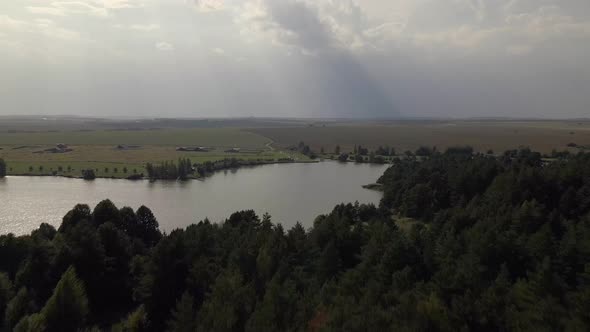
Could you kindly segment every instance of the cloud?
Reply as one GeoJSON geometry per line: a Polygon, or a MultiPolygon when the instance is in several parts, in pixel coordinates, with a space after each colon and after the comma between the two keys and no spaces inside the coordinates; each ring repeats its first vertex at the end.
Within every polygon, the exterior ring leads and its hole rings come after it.
{"type": "Polygon", "coordinates": [[[30,6],[26,8],[30,13],[42,15],[65,16],[69,15],[82,14],[99,17],[108,17],[108,12],[107,8],[94,6],[93,4],[81,1],[72,1],[70,2],[52,2],[51,6],[41,7],[30,6]]]}
{"type": "Polygon", "coordinates": [[[586,16],[577,20],[574,13],[566,13],[557,1],[530,2],[521,0],[501,0],[493,2],[473,1],[440,1],[426,0],[407,7],[403,13],[397,12],[402,23],[389,29],[369,29],[365,33],[383,48],[394,44],[401,45],[406,48],[416,47],[431,51],[435,50],[465,52],[479,55],[497,51],[509,48],[514,52],[514,45],[532,45],[545,42],[589,37],[590,18],[586,16]]]}
{"type": "MultiPolygon", "coordinates": [[[[534,49],[534,44],[563,39],[586,38],[590,35],[590,17],[575,18],[575,13],[566,13],[556,0],[537,2],[525,0],[499,0],[491,2],[464,0],[406,0],[388,1],[368,0],[364,1],[346,0],[337,1],[329,0],[250,0],[241,6],[235,19],[246,41],[270,39],[274,45],[298,49],[306,55],[329,50],[343,50],[355,52],[389,52],[401,49],[406,52],[413,52],[431,55],[433,51],[469,54],[484,54],[491,51],[503,55],[515,54],[514,45],[531,45],[530,50],[534,49]]],[[[571,3],[578,0],[566,0],[571,3]]]]}
{"type": "MultiPolygon", "coordinates": [[[[221,110],[228,94],[240,95],[252,112],[282,112],[287,115],[313,114],[355,116],[396,114],[396,110],[417,115],[500,115],[587,114],[590,98],[586,91],[590,83],[590,9],[587,0],[130,0],[21,0],[0,2],[0,54],[6,55],[0,65],[13,70],[17,76],[38,64],[52,61],[56,67],[44,66],[58,73],[79,71],[83,82],[89,81],[87,71],[103,64],[114,71],[129,71],[127,76],[155,76],[168,71],[174,93],[192,81],[198,82],[205,78],[217,83],[209,87],[208,94],[221,110]],[[174,64],[156,51],[174,51],[174,64]],[[73,54],[79,57],[80,62],[69,61],[73,54]],[[262,86],[259,90],[250,83],[254,80],[262,86]],[[224,55],[227,61],[220,61],[214,55],[224,55]]],[[[191,100],[186,109],[196,110],[191,100]]],[[[22,74],[21,85],[29,84],[22,74]]],[[[232,104],[227,113],[239,108],[232,104]]],[[[108,92],[118,96],[121,90],[108,92]]],[[[203,103],[201,110],[212,104],[203,103]]]]}
{"type": "Polygon", "coordinates": [[[80,32],[63,27],[52,20],[43,18],[30,20],[26,20],[16,19],[6,15],[0,15],[0,53],[4,55],[3,63],[8,64],[12,63],[10,59],[16,59],[24,61],[43,62],[53,63],[62,61],[64,57],[71,58],[82,54],[81,50],[88,50],[92,45],[92,41],[83,37],[80,32]],[[73,47],[77,45],[82,47],[80,48],[73,47]]]}
{"type": "Polygon", "coordinates": [[[197,9],[202,12],[210,12],[217,11],[221,10],[225,8],[223,0],[194,0],[197,9]]]}
{"type": "Polygon", "coordinates": [[[322,0],[318,1],[288,0],[279,1],[269,0],[256,0],[245,3],[242,7],[236,21],[242,28],[243,35],[256,38],[256,34],[262,39],[269,37],[277,45],[299,48],[305,54],[312,54],[331,49],[351,49],[364,47],[366,43],[363,37],[364,14],[359,6],[353,0],[343,0],[338,2],[322,0]]]}
{"type": "Polygon", "coordinates": [[[510,55],[518,56],[522,56],[530,54],[532,51],[532,47],[529,45],[511,45],[506,48],[506,52],[510,55]]]}
{"type": "Polygon", "coordinates": [[[118,29],[133,31],[144,32],[151,32],[156,31],[161,29],[161,26],[158,24],[130,24],[128,25],[124,24],[115,24],[111,27],[118,29]]]}
{"type": "Polygon", "coordinates": [[[93,2],[96,4],[108,9],[115,9],[136,8],[143,7],[145,1],[139,0],[95,0],[91,2],[93,2]]]}
{"type": "Polygon", "coordinates": [[[30,12],[34,14],[45,15],[61,16],[65,16],[67,14],[61,8],[53,7],[43,7],[27,6],[26,9],[30,12]]]}
{"type": "Polygon", "coordinates": [[[161,51],[165,51],[165,52],[169,51],[173,51],[175,49],[173,45],[169,43],[165,42],[157,42],[155,46],[157,50],[161,51]]]}
{"type": "Polygon", "coordinates": [[[143,6],[142,2],[127,0],[78,0],[76,1],[54,1],[44,6],[26,6],[25,8],[31,13],[39,15],[64,16],[73,15],[87,15],[102,18],[107,18],[112,10],[116,10],[132,8],[138,8],[143,6]]]}
{"type": "Polygon", "coordinates": [[[7,29],[17,29],[28,26],[29,24],[28,22],[21,20],[15,19],[7,15],[0,15],[0,28],[7,29]]]}
{"type": "Polygon", "coordinates": [[[80,40],[81,37],[79,32],[67,29],[56,25],[52,20],[46,19],[37,19],[33,21],[26,21],[12,18],[6,15],[0,15],[0,30],[7,30],[13,33],[17,32],[35,35],[39,35],[65,40],[80,40]]]}
{"type": "Polygon", "coordinates": [[[222,56],[226,54],[225,50],[221,48],[213,48],[211,51],[216,54],[222,56]]]}
{"type": "Polygon", "coordinates": [[[148,32],[161,29],[160,28],[160,25],[156,24],[148,24],[144,25],[140,24],[134,24],[128,27],[132,30],[147,32],[148,32]]]}
{"type": "Polygon", "coordinates": [[[309,5],[303,2],[286,0],[287,1],[279,1],[267,0],[265,4],[269,20],[267,24],[273,28],[278,39],[287,44],[298,45],[307,51],[314,52],[331,44],[331,39],[326,26],[320,20],[317,12],[309,5]]]}

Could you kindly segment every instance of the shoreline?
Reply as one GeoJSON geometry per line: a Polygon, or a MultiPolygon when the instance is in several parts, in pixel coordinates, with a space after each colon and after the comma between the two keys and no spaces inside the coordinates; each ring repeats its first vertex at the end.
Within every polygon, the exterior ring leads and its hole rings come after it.
{"type": "MultiPolygon", "coordinates": [[[[237,167],[231,167],[214,170],[213,172],[203,175],[205,176],[191,177],[184,180],[176,179],[150,179],[149,177],[143,176],[135,178],[133,174],[127,177],[117,177],[113,176],[109,177],[101,176],[96,176],[96,179],[127,180],[125,181],[178,181],[203,180],[203,179],[213,175],[218,172],[229,170],[236,170],[241,168],[262,166],[266,165],[287,164],[297,164],[316,163],[323,162],[323,160],[305,160],[283,161],[276,160],[271,162],[262,162],[249,165],[248,163],[237,167]]],[[[61,174],[38,174],[24,173],[22,174],[7,174],[6,177],[48,177],[63,178],[84,180],[82,174],[78,176],[61,174]]],[[[94,179],[90,180],[86,180],[84,181],[93,181],[94,179]]]]}
{"type": "MultiPolygon", "coordinates": [[[[389,165],[393,164],[393,160],[388,160],[384,162],[371,162],[367,160],[365,161],[360,162],[353,159],[348,159],[343,161],[338,159],[338,157],[333,155],[329,155],[331,156],[321,156],[318,158],[325,160],[329,160],[344,163],[368,164],[377,165],[389,165]]],[[[389,158],[401,157],[396,155],[397,156],[392,156],[389,158]]]]}

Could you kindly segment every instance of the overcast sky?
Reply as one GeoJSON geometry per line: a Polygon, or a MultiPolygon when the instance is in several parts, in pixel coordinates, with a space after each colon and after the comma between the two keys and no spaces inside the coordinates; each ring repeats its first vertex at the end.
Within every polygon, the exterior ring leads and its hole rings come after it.
{"type": "Polygon", "coordinates": [[[110,116],[140,116],[227,117],[234,116],[313,117],[433,117],[590,117],[590,0],[68,0],[2,0],[0,4],[0,114],[68,114],[110,116]]]}

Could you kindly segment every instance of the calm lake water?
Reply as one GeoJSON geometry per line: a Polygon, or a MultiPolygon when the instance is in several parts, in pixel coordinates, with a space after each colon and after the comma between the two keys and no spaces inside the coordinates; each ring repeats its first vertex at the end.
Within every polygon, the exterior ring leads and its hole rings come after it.
{"type": "Polygon", "coordinates": [[[220,172],[202,181],[198,180],[179,182],[159,181],[155,182],[102,179],[91,181],[54,177],[8,177],[0,180],[0,235],[11,232],[19,235],[28,233],[44,222],[58,227],[63,216],[77,203],[89,204],[92,209],[100,200],[110,198],[118,207],[129,206],[135,209],[142,205],[149,207],[158,219],[161,229],[168,232],[176,228],[183,228],[207,217],[214,222],[223,221],[235,211],[253,209],[261,216],[267,211],[272,217],[273,222],[282,224],[288,229],[298,221],[306,227],[311,227],[316,216],[330,212],[335,205],[343,202],[378,203],[382,193],[361,188],[364,184],[374,183],[388,166],[331,162],[327,161],[313,164],[286,164],[270,165],[220,172]]]}

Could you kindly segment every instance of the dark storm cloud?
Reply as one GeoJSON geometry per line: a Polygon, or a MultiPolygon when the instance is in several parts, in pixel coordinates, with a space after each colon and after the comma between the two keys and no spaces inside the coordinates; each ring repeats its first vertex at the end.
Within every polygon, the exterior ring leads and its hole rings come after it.
{"type": "Polygon", "coordinates": [[[276,29],[277,37],[286,44],[301,48],[302,52],[312,56],[303,57],[302,66],[296,75],[299,83],[293,93],[301,98],[302,104],[312,115],[342,117],[374,117],[389,118],[398,117],[399,113],[390,99],[379,84],[375,81],[359,63],[347,48],[341,46],[328,23],[323,20],[318,9],[304,2],[291,0],[283,1],[265,0],[269,15],[267,24],[271,29],[276,29]]]}
{"type": "Polygon", "coordinates": [[[279,32],[281,40],[289,44],[296,44],[312,52],[318,50],[328,47],[332,44],[332,39],[325,25],[320,22],[317,12],[309,6],[302,2],[289,0],[285,1],[265,0],[270,17],[269,22],[272,28],[276,28],[279,32]]]}

